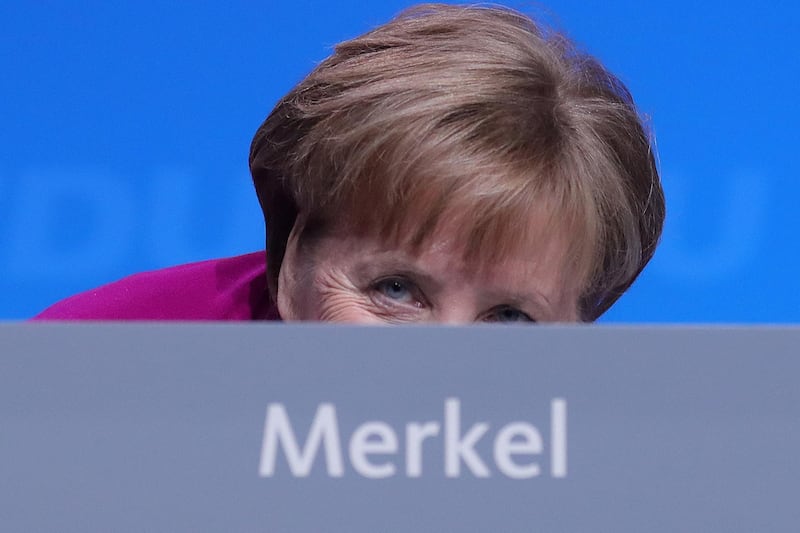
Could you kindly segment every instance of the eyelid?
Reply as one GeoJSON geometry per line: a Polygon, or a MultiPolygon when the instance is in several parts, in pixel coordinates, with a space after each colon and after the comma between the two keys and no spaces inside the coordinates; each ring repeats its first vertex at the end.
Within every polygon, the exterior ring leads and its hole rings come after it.
{"type": "MultiPolygon", "coordinates": [[[[505,310],[513,310],[521,314],[524,318],[524,320],[517,321],[515,322],[532,323],[536,323],[539,321],[535,318],[529,313],[521,309],[519,306],[511,304],[504,304],[492,308],[483,315],[484,317],[482,320],[486,321],[487,318],[505,310]]],[[[501,322],[500,320],[495,322],[501,322]]]]}
{"type": "MultiPolygon", "coordinates": [[[[372,281],[369,285],[369,291],[377,291],[379,286],[383,283],[394,281],[399,281],[407,287],[413,299],[421,305],[415,307],[421,307],[428,308],[430,305],[425,295],[417,283],[415,282],[406,275],[400,274],[390,275],[382,276],[372,281]]],[[[397,307],[403,306],[404,304],[386,299],[388,305],[391,305],[397,307]]]]}

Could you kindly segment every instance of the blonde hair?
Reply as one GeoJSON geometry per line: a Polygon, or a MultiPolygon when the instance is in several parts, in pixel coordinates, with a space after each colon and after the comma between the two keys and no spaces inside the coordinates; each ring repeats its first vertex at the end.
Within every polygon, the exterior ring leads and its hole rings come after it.
{"type": "Polygon", "coordinates": [[[526,241],[521,226],[544,208],[556,225],[570,235],[569,255],[584,267],[579,308],[583,320],[596,320],[630,285],[653,255],[664,220],[664,200],[650,139],[626,87],[593,58],[577,50],[564,36],[540,29],[530,18],[507,8],[441,5],[425,5],[407,10],[388,23],[335,47],[335,51],[280,101],[256,133],[251,147],[250,167],[267,226],[268,276],[273,299],[288,235],[295,224],[302,224],[307,233],[343,222],[355,231],[377,230],[418,247],[447,213],[462,213],[462,238],[469,256],[482,262],[491,261],[526,241]]]}

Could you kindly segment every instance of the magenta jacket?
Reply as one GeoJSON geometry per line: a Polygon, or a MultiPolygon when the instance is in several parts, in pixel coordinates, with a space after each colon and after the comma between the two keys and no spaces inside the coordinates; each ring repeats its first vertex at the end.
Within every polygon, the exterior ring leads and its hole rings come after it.
{"type": "Polygon", "coordinates": [[[36,316],[36,320],[277,320],[279,316],[269,297],[266,286],[266,255],[264,251],[235,257],[203,261],[149,272],[139,273],[101,287],[70,297],[55,304],[36,316]]]}

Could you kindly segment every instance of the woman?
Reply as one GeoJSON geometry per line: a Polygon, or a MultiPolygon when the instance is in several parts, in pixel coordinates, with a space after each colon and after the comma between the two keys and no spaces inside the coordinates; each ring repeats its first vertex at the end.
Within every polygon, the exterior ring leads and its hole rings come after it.
{"type": "Polygon", "coordinates": [[[663,224],[664,201],[651,144],[629,93],[619,80],[561,36],[538,28],[529,18],[505,8],[432,5],[410,9],[387,24],[336,47],[335,52],[280,101],[255,135],[250,151],[250,167],[268,230],[266,259],[263,253],[193,264],[134,276],[61,302],[39,316],[46,319],[270,319],[343,321],[364,323],[593,321],[609,308],[632,283],[653,255],[663,224]]]}

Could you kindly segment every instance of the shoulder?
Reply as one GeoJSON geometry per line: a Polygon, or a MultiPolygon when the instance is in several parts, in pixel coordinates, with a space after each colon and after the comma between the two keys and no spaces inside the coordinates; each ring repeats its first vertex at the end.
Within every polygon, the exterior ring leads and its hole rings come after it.
{"type": "Polygon", "coordinates": [[[35,318],[43,320],[245,320],[274,318],[266,286],[266,256],[263,251],[234,257],[197,262],[133,275],[89,291],[70,297],[51,306],[35,318]]]}

